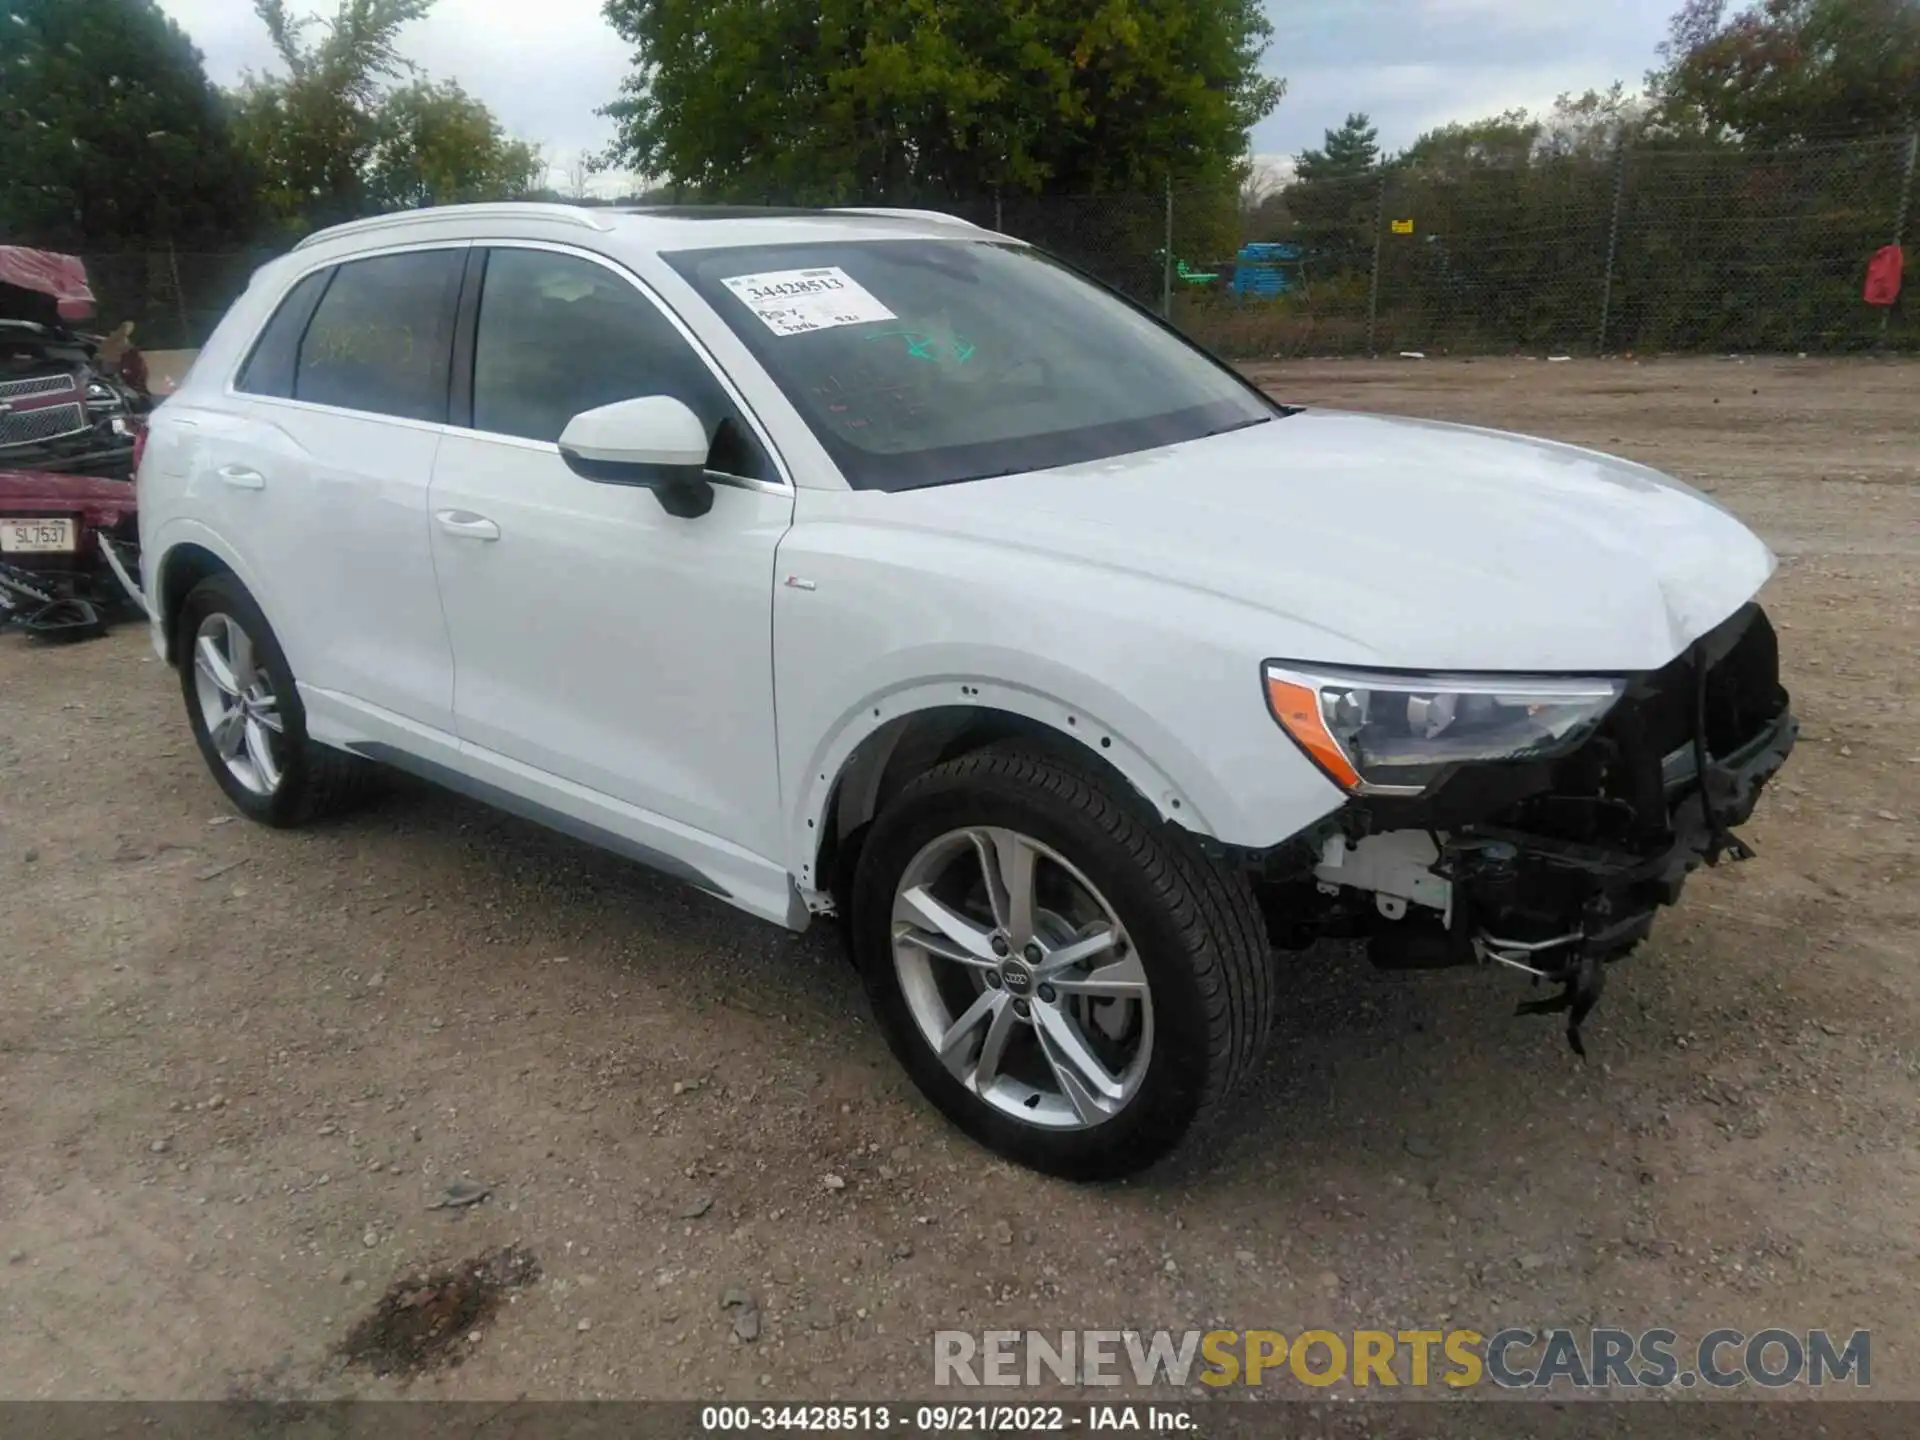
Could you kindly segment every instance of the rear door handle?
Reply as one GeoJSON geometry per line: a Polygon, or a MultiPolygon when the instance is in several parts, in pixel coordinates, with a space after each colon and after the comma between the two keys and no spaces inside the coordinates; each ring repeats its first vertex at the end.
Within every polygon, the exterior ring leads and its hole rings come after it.
{"type": "Polygon", "coordinates": [[[221,482],[235,488],[258,490],[265,488],[266,482],[264,475],[256,469],[235,465],[227,465],[219,468],[216,473],[221,482]]]}
{"type": "Polygon", "coordinates": [[[470,512],[455,510],[436,511],[436,520],[442,529],[455,536],[484,541],[497,541],[500,537],[499,527],[491,520],[470,512]]]}

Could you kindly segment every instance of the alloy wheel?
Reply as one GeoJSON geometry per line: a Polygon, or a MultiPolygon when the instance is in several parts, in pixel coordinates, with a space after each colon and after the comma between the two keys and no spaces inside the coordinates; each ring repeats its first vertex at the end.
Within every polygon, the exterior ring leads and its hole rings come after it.
{"type": "Polygon", "coordinates": [[[231,616],[217,611],[206,616],[196,634],[193,651],[195,690],[207,734],[217,754],[235,779],[250,792],[261,797],[273,797],[284,779],[284,726],[270,678],[256,658],[255,645],[241,624],[231,616]]]}
{"type": "Polygon", "coordinates": [[[1002,827],[974,827],[946,833],[923,847],[904,870],[895,892],[892,919],[893,960],[903,994],[922,1037],[957,1081],[993,1108],[1028,1125],[1055,1130],[1086,1129],[1113,1119],[1138,1095],[1153,1048],[1153,1005],[1147,973],[1110,904],[1080,871],[1053,850],[1027,835],[1002,827]]]}

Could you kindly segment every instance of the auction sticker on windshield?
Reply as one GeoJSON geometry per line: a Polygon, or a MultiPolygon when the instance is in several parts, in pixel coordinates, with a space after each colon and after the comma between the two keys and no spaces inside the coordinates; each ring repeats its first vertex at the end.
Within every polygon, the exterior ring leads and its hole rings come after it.
{"type": "Polygon", "coordinates": [[[723,283],[776,335],[789,336],[828,328],[898,318],[876,297],[836,266],[749,274],[725,279],[723,283]]]}

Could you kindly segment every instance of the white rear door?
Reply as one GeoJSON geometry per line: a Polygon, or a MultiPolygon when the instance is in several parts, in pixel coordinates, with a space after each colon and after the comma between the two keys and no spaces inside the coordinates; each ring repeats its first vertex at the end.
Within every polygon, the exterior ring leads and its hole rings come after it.
{"type": "Polygon", "coordinates": [[[259,598],[303,687],[316,735],[345,740],[364,730],[335,712],[365,711],[445,732],[452,732],[452,652],[440,608],[428,527],[427,496],[443,428],[454,316],[466,250],[416,249],[348,262],[296,284],[236,378],[234,411],[206,430],[200,477],[210,500],[204,511],[247,558],[259,598]]]}

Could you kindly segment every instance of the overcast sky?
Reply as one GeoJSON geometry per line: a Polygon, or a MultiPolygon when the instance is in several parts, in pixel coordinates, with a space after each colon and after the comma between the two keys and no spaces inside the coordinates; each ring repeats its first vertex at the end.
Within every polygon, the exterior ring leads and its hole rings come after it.
{"type": "MultiPolygon", "coordinates": [[[[1488,115],[1511,106],[1543,107],[1562,91],[1602,88],[1618,78],[1637,88],[1680,0],[1266,0],[1276,31],[1266,67],[1288,79],[1288,97],[1254,135],[1255,152],[1279,157],[1316,143],[1351,110],[1371,113],[1388,148],[1402,147],[1435,123],[1488,115]]],[[[437,78],[452,78],[490,105],[515,136],[539,143],[557,164],[607,143],[611,129],[593,110],[613,97],[627,66],[627,51],[603,20],[598,0],[439,0],[432,14],[403,35],[402,51],[437,78]]],[[[271,68],[271,49],[248,0],[159,0],[201,47],[214,81],[230,85],[244,68],[271,68]]],[[[307,0],[307,8],[333,9],[331,0],[307,0]]]]}

